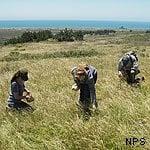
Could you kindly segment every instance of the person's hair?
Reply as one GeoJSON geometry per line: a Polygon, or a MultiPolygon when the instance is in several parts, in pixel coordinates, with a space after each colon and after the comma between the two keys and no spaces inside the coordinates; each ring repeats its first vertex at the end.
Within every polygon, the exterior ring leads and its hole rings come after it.
{"type": "Polygon", "coordinates": [[[17,79],[17,78],[21,77],[21,78],[25,76],[28,78],[28,70],[26,69],[21,69],[15,73],[11,79],[11,83],[16,81],[17,79]]]}
{"type": "Polygon", "coordinates": [[[77,68],[77,75],[85,75],[86,73],[86,65],[80,64],[79,64],[77,68]]]}
{"type": "Polygon", "coordinates": [[[86,76],[87,75],[86,70],[88,70],[89,69],[87,64],[83,63],[85,64],[79,64],[77,68],[76,74],[76,78],[78,78],[78,79],[82,76],[86,76]]]}

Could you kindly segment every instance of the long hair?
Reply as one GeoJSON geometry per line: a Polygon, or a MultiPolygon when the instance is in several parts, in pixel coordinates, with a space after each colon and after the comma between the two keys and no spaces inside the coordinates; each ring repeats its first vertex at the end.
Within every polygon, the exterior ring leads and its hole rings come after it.
{"type": "Polygon", "coordinates": [[[22,69],[18,71],[13,75],[13,76],[11,80],[11,83],[16,81],[17,79],[17,78],[21,77],[22,78],[26,76],[27,78],[28,74],[28,70],[26,69],[22,69]]]}
{"type": "Polygon", "coordinates": [[[11,81],[11,83],[16,81],[16,80],[20,75],[20,71],[18,71],[12,76],[11,81]]]}

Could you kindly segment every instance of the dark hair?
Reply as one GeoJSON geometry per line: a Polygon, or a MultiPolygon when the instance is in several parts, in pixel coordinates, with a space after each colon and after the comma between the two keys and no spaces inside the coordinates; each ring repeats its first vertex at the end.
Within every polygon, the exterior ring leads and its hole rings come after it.
{"type": "Polygon", "coordinates": [[[16,81],[16,79],[20,77],[25,81],[29,80],[28,79],[28,70],[26,69],[22,69],[18,71],[13,75],[13,76],[11,80],[11,83],[15,81],[16,81]]]}

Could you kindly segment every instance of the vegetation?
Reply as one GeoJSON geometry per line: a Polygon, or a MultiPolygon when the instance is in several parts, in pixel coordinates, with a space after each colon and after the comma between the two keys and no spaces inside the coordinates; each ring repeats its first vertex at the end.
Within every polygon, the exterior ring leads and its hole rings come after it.
{"type": "Polygon", "coordinates": [[[0,48],[0,74],[1,78],[0,83],[0,111],[0,149],[3,150],[133,150],[131,149],[142,150],[142,149],[149,150],[150,146],[150,121],[149,117],[150,111],[150,57],[150,45],[146,44],[144,40],[138,43],[138,45],[134,42],[134,38],[136,39],[139,34],[145,38],[145,33],[135,33],[134,31],[131,33],[127,32],[118,33],[112,36],[112,35],[101,36],[97,35],[85,36],[84,41],[66,42],[48,41],[35,43],[36,42],[4,46],[0,48]],[[97,68],[98,74],[98,79],[96,87],[99,106],[98,110],[93,114],[89,121],[85,121],[81,118],[77,117],[79,113],[76,104],[79,93],[71,90],[71,88],[73,81],[70,71],[72,67],[81,62],[85,62],[91,64],[97,68]],[[10,87],[10,80],[14,72],[25,67],[28,69],[30,79],[27,84],[27,88],[31,91],[35,99],[35,101],[30,104],[37,109],[32,114],[24,112],[20,113],[6,111],[6,101],[8,97],[8,91],[10,87]],[[138,87],[132,87],[123,82],[120,82],[117,76],[117,64],[119,59],[125,51],[132,50],[130,49],[137,50],[140,62],[141,74],[144,75],[146,80],[138,87]],[[125,139],[131,137],[142,138],[143,136],[146,140],[145,145],[141,145],[138,141],[134,146],[126,145],[125,139]],[[128,38],[133,40],[124,41],[128,38]]]}
{"type": "Polygon", "coordinates": [[[92,50],[88,50],[84,51],[80,50],[81,51],[63,51],[51,53],[45,52],[46,53],[34,54],[26,53],[22,54],[18,52],[11,52],[6,56],[3,57],[0,61],[13,61],[28,60],[37,60],[41,59],[56,58],[67,58],[74,57],[72,58],[86,57],[90,57],[95,56],[99,53],[96,51],[92,50]]]}
{"type": "Polygon", "coordinates": [[[89,34],[93,35],[91,34],[98,35],[109,35],[111,33],[115,33],[115,31],[113,30],[95,30],[91,31],[81,30],[73,31],[72,29],[70,30],[66,28],[64,30],[60,30],[58,33],[54,33],[54,34],[49,30],[42,30],[37,32],[33,31],[34,32],[30,31],[25,31],[22,35],[17,37],[11,38],[10,39],[5,41],[4,44],[4,45],[13,44],[21,43],[32,42],[38,42],[47,40],[51,38],[52,38],[60,42],[65,41],[71,42],[76,41],[82,41],[84,37],[85,34],[89,34]]]}
{"type": "Polygon", "coordinates": [[[148,30],[144,33],[150,33],[150,30],[148,30]]]}
{"type": "Polygon", "coordinates": [[[37,42],[46,40],[53,37],[52,32],[48,30],[41,30],[43,31],[33,32],[29,31],[25,32],[19,37],[10,39],[4,43],[5,45],[12,44],[22,43],[31,42],[35,42],[33,41],[37,42]]]}

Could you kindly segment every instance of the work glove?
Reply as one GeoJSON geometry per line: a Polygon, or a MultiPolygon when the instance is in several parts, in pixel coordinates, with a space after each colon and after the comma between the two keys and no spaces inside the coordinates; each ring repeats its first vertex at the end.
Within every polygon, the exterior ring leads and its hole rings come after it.
{"type": "Polygon", "coordinates": [[[121,78],[123,77],[123,75],[121,71],[118,72],[118,77],[121,78]]]}
{"type": "Polygon", "coordinates": [[[72,86],[72,90],[77,91],[79,90],[79,87],[75,84],[73,85],[72,86]]]}
{"type": "Polygon", "coordinates": [[[26,100],[27,102],[31,102],[35,100],[34,99],[31,94],[31,93],[26,96],[26,100]]]}
{"type": "Polygon", "coordinates": [[[135,73],[135,70],[132,69],[130,73],[133,74],[135,73]]]}

